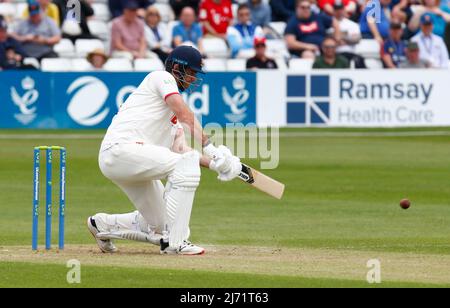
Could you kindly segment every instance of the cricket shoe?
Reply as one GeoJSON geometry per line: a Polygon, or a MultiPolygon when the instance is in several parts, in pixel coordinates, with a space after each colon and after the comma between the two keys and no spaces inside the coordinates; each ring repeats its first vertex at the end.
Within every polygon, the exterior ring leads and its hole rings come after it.
{"type": "Polygon", "coordinates": [[[201,255],[205,254],[205,249],[201,247],[195,245],[185,240],[181,246],[177,249],[169,247],[169,244],[162,239],[161,240],[161,248],[160,253],[163,255],[176,255],[174,254],[181,255],[201,255]]]}
{"type": "Polygon", "coordinates": [[[100,249],[103,253],[114,253],[118,251],[118,250],[111,240],[104,240],[97,238],[97,234],[101,233],[100,232],[93,217],[89,217],[87,221],[87,225],[90,232],[92,234],[96,241],[100,249]]]}

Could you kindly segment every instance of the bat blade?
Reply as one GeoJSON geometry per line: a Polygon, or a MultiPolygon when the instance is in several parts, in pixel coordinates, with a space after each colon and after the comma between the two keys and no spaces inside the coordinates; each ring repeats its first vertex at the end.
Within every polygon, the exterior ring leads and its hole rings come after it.
{"type": "Polygon", "coordinates": [[[242,170],[239,178],[243,181],[247,183],[257,189],[277,199],[281,200],[283,196],[285,189],[285,185],[269,177],[255,169],[254,169],[249,166],[242,164],[242,170]]]}

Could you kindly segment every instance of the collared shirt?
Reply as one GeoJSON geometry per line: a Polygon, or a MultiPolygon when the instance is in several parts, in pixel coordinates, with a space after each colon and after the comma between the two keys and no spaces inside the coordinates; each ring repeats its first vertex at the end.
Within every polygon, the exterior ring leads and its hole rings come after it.
{"type": "Polygon", "coordinates": [[[440,68],[447,69],[449,66],[449,56],[447,48],[442,38],[434,34],[430,36],[426,36],[421,32],[413,37],[412,41],[418,43],[420,50],[420,58],[431,63],[432,67],[436,68],[440,68]]]}
{"type": "Polygon", "coordinates": [[[232,57],[236,56],[240,50],[245,49],[253,49],[253,43],[255,37],[264,37],[264,33],[261,27],[255,25],[251,23],[245,24],[237,24],[233,26],[228,28],[227,35],[227,39],[229,44],[232,51],[232,57]]]}

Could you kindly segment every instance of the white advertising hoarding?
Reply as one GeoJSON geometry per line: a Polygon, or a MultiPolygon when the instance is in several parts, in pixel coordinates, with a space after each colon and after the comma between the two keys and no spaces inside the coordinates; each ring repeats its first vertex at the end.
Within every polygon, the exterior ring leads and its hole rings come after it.
{"type": "Polygon", "coordinates": [[[308,73],[258,72],[258,105],[257,114],[258,124],[264,125],[297,126],[363,127],[450,126],[450,71],[435,70],[325,70],[308,73]]]}

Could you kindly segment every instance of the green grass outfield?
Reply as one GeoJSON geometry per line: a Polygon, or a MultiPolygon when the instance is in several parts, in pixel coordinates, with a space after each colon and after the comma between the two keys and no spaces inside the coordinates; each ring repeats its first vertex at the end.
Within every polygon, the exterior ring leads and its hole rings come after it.
{"type": "MultiPolygon", "coordinates": [[[[209,254],[199,257],[163,257],[158,255],[158,248],[136,243],[118,243],[120,253],[113,256],[100,254],[85,226],[85,218],[97,212],[119,213],[135,210],[122,192],[102,176],[97,166],[97,155],[103,131],[0,131],[0,277],[0,287],[15,286],[72,286],[65,283],[66,263],[69,259],[79,259],[82,265],[82,287],[98,286],[199,287],[371,287],[366,281],[368,259],[380,259],[382,268],[382,287],[397,287],[450,286],[450,128],[416,129],[284,129],[280,144],[280,167],[265,173],[287,184],[286,197],[281,201],[274,200],[238,181],[225,184],[219,183],[211,172],[204,171],[192,217],[192,240],[207,247],[209,254]],[[66,146],[68,151],[67,246],[66,252],[30,252],[33,146],[44,144],[66,146]],[[399,208],[399,200],[406,197],[412,200],[412,207],[406,211],[399,208]],[[186,277],[194,277],[188,286],[186,277]]],[[[258,169],[258,161],[248,161],[258,169]]],[[[43,227],[39,238],[43,244],[43,227]]],[[[56,209],[53,224],[57,226],[56,209]]]]}

